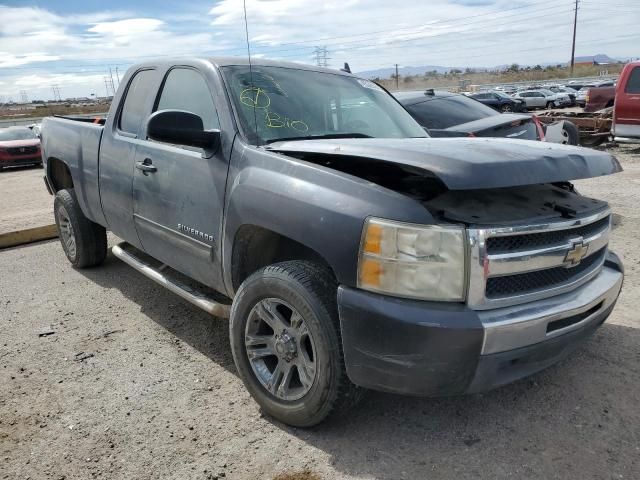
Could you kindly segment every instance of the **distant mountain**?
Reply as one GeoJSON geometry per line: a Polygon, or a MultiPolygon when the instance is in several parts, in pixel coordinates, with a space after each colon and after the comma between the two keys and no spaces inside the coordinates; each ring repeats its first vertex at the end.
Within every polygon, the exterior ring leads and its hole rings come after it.
{"type": "MultiPolygon", "coordinates": [[[[455,67],[433,66],[429,65],[427,66],[409,66],[399,67],[398,72],[401,76],[407,76],[422,75],[427,72],[435,71],[441,74],[448,72],[455,67]]],[[[392,68],[384,68],[373,70],[361,71],[355,73],[358,75],[365,78],[389,78],[390,76],[395,74],[395,68],[391,67],[392,68]]]]}
{"type": "Polygon", "coordinates": [[[575,58],[575,63],[588,63],[593,62],[598,64],[602,64],[617,63],[619,60],[612,58],[605,54],[598,54],[591,56],[580,56],[575,58]]]}

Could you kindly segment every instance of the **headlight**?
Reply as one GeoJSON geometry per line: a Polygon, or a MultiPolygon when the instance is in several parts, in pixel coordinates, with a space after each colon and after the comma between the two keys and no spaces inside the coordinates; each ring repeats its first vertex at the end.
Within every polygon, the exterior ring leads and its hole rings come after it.
{"type": "Polygon", "coordinates": [[[439,301],[463,301],[465,294],[466,264],[465,257],[465,232],[463,227],[451,226],[428,226],[404,223],[374,218],[369,218],[365,223],[359,257],[358,274],[358,288],[396,296],[439,301]]]}

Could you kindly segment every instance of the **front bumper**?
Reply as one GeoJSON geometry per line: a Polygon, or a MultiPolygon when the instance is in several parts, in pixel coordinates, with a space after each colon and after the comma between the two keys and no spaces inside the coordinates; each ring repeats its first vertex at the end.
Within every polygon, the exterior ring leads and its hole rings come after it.
{"type": "Polygon", "coordinates": [[[5,167],[11,166],[30,165],[38,164],[42,163],[42,158],[40,152],[36,153],[27,155],[15,156],[4,156],[0,157],[0,166],[5,167]]]}
{"type": "Polygon", "coordinates": [[[606,320],[616,303],[623,281],[623,269],[618,257],[610,252],[605,265],[599,275],[574,291],[539,301],[491,310],[474,311],[464,305],[393,298],[346,287],[339,287],[338,298],[345,363],[348,376],[354,384],[367,388],[404,394],[433,396],[469,393],[487,390],[509,383],[544,369],[565,357],[606,320]]]}

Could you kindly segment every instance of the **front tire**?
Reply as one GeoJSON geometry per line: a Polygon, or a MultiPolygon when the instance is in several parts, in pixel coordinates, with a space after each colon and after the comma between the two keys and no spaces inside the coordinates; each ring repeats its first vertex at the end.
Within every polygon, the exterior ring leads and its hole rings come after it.
{"type": "Polygon", "coordinates": [[[347,378],[343,358],[336,298],[337,284],[330,271],[318,264],[306,261],[289,261],[265,267],[255,273],[242,283],[233,302],[230,321],[230,338],[234,360],[241,379],[253,397],[265,412],[286,424],[298,427],[308,427],[318,424],[334,411],[347,408],[357,402],[361,393],[347,378]]]}
{"type": "Polygon", "coordinates": [[[511,105],[510,104],[506,104],[502,106],[500,110],[503,113],[509,113],[513,112],[513,109],[511,105]]]}
{"type": "Polygon", "coordinates": [[[550,110],[554,108],[554,102],[550,101],[551,102],[547,102],[546,107],[549,111],[550,110]]]}
{"type": "Polygon", "coordinates": [[[77,198],[73,189],[64,189],[56,192],[54,203],[54,215],[59,237],[65,254],[70,262],[77,268],[85,268],[99,265],[104,261],[107,251],[107,241],[105,228],[91,221],[85,217],[78,203],[77,198]]]}

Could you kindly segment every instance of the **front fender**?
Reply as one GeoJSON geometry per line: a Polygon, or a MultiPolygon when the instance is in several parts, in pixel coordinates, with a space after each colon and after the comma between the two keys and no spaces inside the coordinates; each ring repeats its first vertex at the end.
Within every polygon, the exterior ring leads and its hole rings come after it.
{"type": "Polygon", "coordinates": [[[238,229],[244,225],[255,225],[275,232],[298,242],[317,252],[332,268],[339,283],[354,287],[356,283],[358,253],[364,220],[369,216],[374,216],[410,222],[428,224],[433,223],[433,217],[425,208],[410,198],[362,179],[321,166],[282,155],[247,147],[241,158],[239,168],[235,169],[235,177],[229,180],[223,243],[224,274],[227,291],[234,292],[231,275],[233,243],[238,229]]]}

